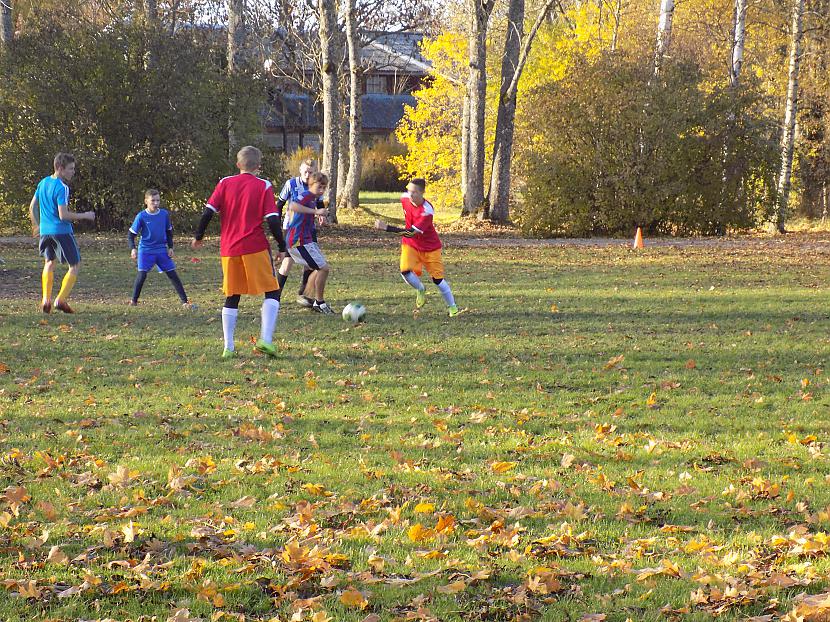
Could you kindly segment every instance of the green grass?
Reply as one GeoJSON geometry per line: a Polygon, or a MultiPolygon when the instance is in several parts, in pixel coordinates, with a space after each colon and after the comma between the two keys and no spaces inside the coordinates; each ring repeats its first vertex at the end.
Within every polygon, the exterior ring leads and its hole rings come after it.
{"type": "Polygon", "coordinates": [[[36,311],[40,263],[32,246],[12,245],[2,250],[0,325],[0,489],[22,486],[29,500],[10,489],[0,502],[0,619],[165,619],[181,607],[204,619],[289,619],[300,606],[303,620],[324,609],[334,621],[417,619],[458,620],[579,620],[584,614],[607,613],[609,620],[706,620],[721,609],[726,620],[790,609],[797,593],[827,590],[827,545],[818,534],[828,529],[829,335],[826,255],[798,239],[720,248],[650,248],[640,254],[621,247],[483,248],[449,236],[444,260],[463,315],[449,321],[437,290],[428,282],[428,306],[413,315],[414,296],[398,277],[396,237],[343,236],[331,229],[320,238],[333,266],[328,298],[338,307],[354,299],[367,304],[369,321],[357,326],[304,312],[293,304],[298,272],[292,273],[278,324],[278,361],[254,354],[249,339],[258,334],[258,299],[243,299],[237,336],[242,358],[222,362],[218,250],[214,239],[196,255],[182,248],[177,259],[183,282],[200,309],[184,312],[164,276],[150,274],[138,308],[126,308],[134,270],[121,239],[80,238],[84,267],[73,298],[78,314],[44,316],[36,311]],[[452,514],[456,528],[414,543],[408,534],[417,523],[429,529],[452,514]],[[363,611],[340,601],[348,586],[362,591],[369,601],[363,611]],[[72,563],[46,560],[55,545],[72,563]],[[646,577],[664,562],[680,571],[646,577]],[[33,579],[36,599],[17,595],[33,579]],[[58,598],[59,591],[83,585],[82,593],[58,598]]]}

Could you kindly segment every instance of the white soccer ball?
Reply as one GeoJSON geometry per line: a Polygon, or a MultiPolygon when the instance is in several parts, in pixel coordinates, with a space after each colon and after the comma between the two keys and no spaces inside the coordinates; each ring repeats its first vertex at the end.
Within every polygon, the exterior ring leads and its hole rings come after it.
{"type": "Polygon", "coordinates": [[[358,302],[353,302],[346,305],[343,309],[342,316],[345,321],[349,321],[354,323],[362,322],[366,314],[366,309],[364,305],[358,302]]]}

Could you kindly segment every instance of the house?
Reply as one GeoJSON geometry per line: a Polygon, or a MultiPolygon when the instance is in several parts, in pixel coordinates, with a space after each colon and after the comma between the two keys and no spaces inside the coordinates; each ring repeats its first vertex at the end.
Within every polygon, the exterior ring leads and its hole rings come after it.
{"type": "MultiPolygon", "coordinates": [[[[416,104],[412,93],[421,86],[430,73],[430,65],[420,52],[420,43],[423,38],[423,33],[379,33],[367,33],[370,41],[362,50],[362,60],[367,68],[362,98],[363,138],[366,143],[385,138],[391,134],[404,114],[404,106],[416,104]]],[[[315,94],[286,87],[272,89],[264,121],[263,143],[282,151],[291,151],[301,147],[310,147],[319,151],[322,126],[322,106],[315,94]]]]}

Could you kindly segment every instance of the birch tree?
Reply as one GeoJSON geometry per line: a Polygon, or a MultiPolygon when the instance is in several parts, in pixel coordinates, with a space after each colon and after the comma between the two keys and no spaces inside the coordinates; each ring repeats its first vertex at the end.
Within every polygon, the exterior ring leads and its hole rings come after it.
{"type": "Polygon", "coordinates": [[[0,51],[5,51],[11,47],[14,32],[12,0],[0,0],[0,51]]]}
{"type": "Polygon", "coordinates": [[[506,39],[501,71],[501,79],[489,191],[488,195],[489,213],[482,212],[483,216],[497,222],[505,222],[509,220],[509,205],[511,178],[511,162],[512,158],[518,86],[522,73],[538,30],[552,9],[556,0],[546,0],[539,10],[535,21],[529,33],[524,36],[525,0],[510,0],[508,11],[506,39]]]}
{"type": "Polygon", "coordinates": [[[673,18],[675,7],[675,0],[661,0],[660,16],[658,24],[656,48],[655,49],[654,68],[653,73],[655,77],[659,76],[662,65],[671,40],[673,18]]]}
{"type": "Polygon", "coordinates": [[[804,0],[794,0],[792,11],[791,38],[790,45],[787,93],[784,122],[781,141],[781,165],[778,183],[778,205],[776,226],[779,233],[785,233],[785,226],[786,214],[791,186],[791,180],[798,100],[799,73],[801,58],[801,45],[803,33],[802,27],[804,8],[804,0]]]}
{"type": "Polygon", "coordinates": [[[348,152],[349,164],[344,190],[344,205],[349,208],[356,208],[359,204],[360,179],[362,170],[362,146],[361,142],[362,128],[362,106],[361,97],[363,89],[362,45],[359,40],[358,29],[358,21],[356,0],[348,0],[346,15],[346,37],[348,54],[350,83],[348,152]]]}
{"type": "MultiPolygon", "coordinates": [[[[227,0],[228,26],[227,53],[227,71],[229,79],[235,80],[242,63],[242,57],[245,40],[245,27],[244,22],[245,0],[227,0]]],[[[235,100],[231,96],[229,108],[228,129],[228,158],[232,160],[238,147],[237,124],[237,114],[235,110],[235,100]]]]}
{"type": "Polygon", "coordinates": [[[340,68],[340,58],[338,47],[338,23],[335,2],[328,0],[317,0],[318,18],[318,30],[322,75],[323,128],[322,145],[322,170],[329,176],[329,184],[324,197],[329,207],[329,221],[337,223],[337,196],[340,150],[340,128],[341,102],[339,86],[340,68]]]}
{"type": "Polygon", "coordinates": [[[746,17],[747,7],[747,0],[736,0],[735,5],[735,13],[733,29],[733,38],[729,78],[730,76],[730,84],[733,88],[738,86],[743,61],[745,42],[746,17]]]}

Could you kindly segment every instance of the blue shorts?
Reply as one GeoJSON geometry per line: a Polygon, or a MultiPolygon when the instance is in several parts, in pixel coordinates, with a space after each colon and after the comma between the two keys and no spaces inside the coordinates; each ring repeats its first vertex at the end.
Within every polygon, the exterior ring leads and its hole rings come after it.
{"type": "Polygon", "coordinates": [[[176,269],[175,264],[172,259],[167,255],[167,250],[161,251],[145,251],[139,250],[137,254],[137,269],[144,272],[149,271],[156,265],[158,272],[169,272],[176,269]]]}
{"type": "Polygon", "coordinates": [[[61,234],[41,235],[39,245],[39,254],[49,261],[59,260],[59,262],[73,266],[80,263],[80,253],[73,234],[69,233],[61,234]]]}

